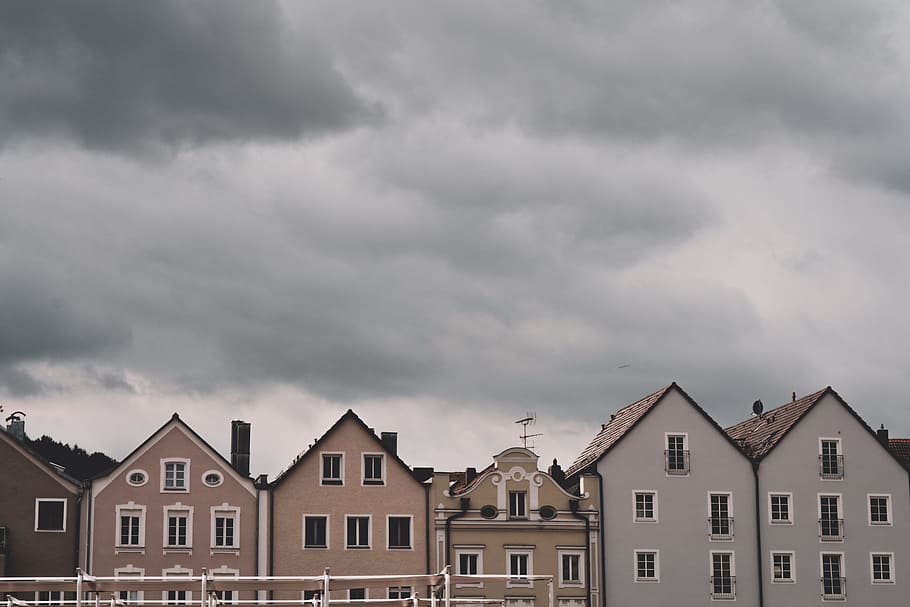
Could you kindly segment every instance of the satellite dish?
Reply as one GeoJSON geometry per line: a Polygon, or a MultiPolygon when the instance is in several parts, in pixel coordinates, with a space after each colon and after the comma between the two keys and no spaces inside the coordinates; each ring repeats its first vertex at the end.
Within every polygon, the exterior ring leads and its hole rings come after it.
{"type": "Polygon", "coordinates": [[[755,414],[760,416],[763,411],[763,404],[761,400],[756,400],[753,404],[752,409],[754,413],[755,414]]]}

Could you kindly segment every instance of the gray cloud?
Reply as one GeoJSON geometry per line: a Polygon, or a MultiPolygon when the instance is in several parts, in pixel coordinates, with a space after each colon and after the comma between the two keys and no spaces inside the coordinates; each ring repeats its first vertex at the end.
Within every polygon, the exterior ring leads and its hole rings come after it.
{"type": "Polygon", "coordinates": [[[71,138],[86,147],[110,150],[190,147],[211,141],[265,139],[289,139],[349,128],[375,116],[375,110],[364,103],[333,67],[332,61],[311,33],[289,31],[277,6],[271,2],[157,2],[129,5],[115,1],[99,0],[77,4],[42,2],[5,3],[0,11],[0,80],[17,84],[0,89],[0,138],[9,139],[56,136],[71,138]]]}

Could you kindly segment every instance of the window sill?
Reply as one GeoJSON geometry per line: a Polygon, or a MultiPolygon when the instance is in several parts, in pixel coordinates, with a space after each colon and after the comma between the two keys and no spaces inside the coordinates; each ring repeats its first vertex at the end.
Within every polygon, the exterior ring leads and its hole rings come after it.
{"type": "Polygon", "coordinates": [[[345,549],[348,550],[369,550],[372,548],[369,546],[346,546],[345,549]]]}
{"type": "Polygon", "coordinates": [[[769,521],[770,526],[771,525],[775,525],[775,526],[779,525],[783,526],[787,525],[791,525],[793,524],[793,520],[773,520],[769,521]]]}
{"type": "Polygon", "coordinates": [[[650,584],[659,583],[660,580],[655,578],[640,578],[635,580],[636,583],[648,583],[650,584]]]}
{"type": "Polygon", "coordinates": [[[159,493],[189,493],[189,489],[187,488],[162,488],[159,493]]]}
{"type": "Polygon", "coordinates": [[[871,527],[892,527],[893,523],[889,521],[890,522],[870,522],[869,525],[871,527]]]}
{"type": "Polygon", "coordinates": [[[217,554],[230,554],[239,555],[240,550],[239,547],[211,547],[210,550],[210,556],[217,554]]]}
{"type": "Polygon", "coordinates": [[[34,532],[39,533],[64,533],[67,531],[64,529],[35,529],[34,532]]]}
{"type": "Polygon", "coordinates": [[[192,555],[192,547],[165,547],[162,552],[163,555],[174,554],[181,554],[192,555]]]}
{"type": "Polygon", "coordinates": [[[117,546],[119,547],[115,547],[115,554],[136,554],[145,555],[146,552],[144,547],[121,547],[117,546]]]}
{"type": "Polygon", "coordinates": [[[878,586],[878,585],[882,585],[886,586],[895,584],[895,580],[872,580],[872,584],[878,586]]]}
{"type": "Polygon", "coordinates": [[[381,486],[385,485],[385,484],[384,480],[368,480],[364,479],[362,483],[363,486],[381,486]]]}
{"type": "Polygon", "coordinates": [[[632,522],[637,523],[650,524],[654,524],[658,523],[658,519],[636,519],[632,522]]]}
{"type": "Polygon", "coordinates": [[[396,551],[409,551],[413,550],[413,546],[390,546],[386,548],[388,549],[386,550],[396,551]]]}
{"type": "Polygon", "coordinates": [[[325,545],[304,545],[304,549],[307,550],[327,550],[329,546],[325,545]]]}
{"type": "Polygon", "coordinates": [[[320,485],[325,486],[343,486],[343,480],[339,479],[321,479],[320,485]]]}
{"type": "Polygon", "coordinates": [[[795,584],[795,579],[772,579],[771,582],[773,584],[795,584]]]}

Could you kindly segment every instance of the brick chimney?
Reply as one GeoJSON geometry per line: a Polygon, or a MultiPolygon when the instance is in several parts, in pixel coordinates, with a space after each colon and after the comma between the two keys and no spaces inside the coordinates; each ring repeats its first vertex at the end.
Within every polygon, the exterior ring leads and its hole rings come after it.
{"type": "Polygon", "coordinates": [[[397,432],[382,432],[380,438],[381,442],[387,451],[394,455],[397,455],[397,432]]]}

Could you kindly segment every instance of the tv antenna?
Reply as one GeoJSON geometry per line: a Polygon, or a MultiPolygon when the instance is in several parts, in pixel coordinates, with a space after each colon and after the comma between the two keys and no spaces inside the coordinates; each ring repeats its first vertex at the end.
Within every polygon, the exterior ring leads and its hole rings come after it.
{"type": "Polygon", "coordinates": [[[528,448],[528,439],[544,435],[541,433],[528,434],[528,426],[531,425],[536,424],[536,413],[529,413],[523,418],[514,422],[523,425],[522,432],[518,437],[522,439],[524,448],[528,448]]]}

